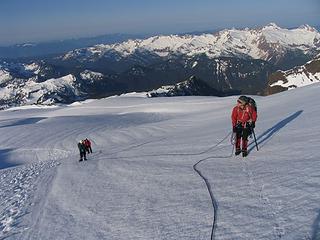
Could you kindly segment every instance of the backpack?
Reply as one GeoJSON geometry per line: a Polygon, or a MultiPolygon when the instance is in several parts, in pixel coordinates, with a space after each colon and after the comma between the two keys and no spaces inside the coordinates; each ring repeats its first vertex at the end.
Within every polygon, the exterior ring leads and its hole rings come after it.
{"type": "Polygon", "coordinates": [[[257,105],[254,99],[250,97],[247,97],[248,103],[250,106],[253,106],[255,111],[257,112],[257,105]]]}

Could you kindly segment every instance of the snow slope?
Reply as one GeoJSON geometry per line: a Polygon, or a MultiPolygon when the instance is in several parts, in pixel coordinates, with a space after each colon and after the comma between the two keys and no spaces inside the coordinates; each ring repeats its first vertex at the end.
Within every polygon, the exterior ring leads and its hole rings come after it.
{"type": "Polygon", "coordinates": [[[0,239],[190,239],[320,239],[319,146],[320,110],[317,104],[320,84],[313,85],[266,97],[256,97],[259,114],[256,133],[260,148],[258,152],[250,145],[251,152],[247,158],[231,156],[233,148],[230,142],[230,113],[237,97],[197,97],[147,98],[140,94],[133,94],[52,108],[14,108],[0,112],[0,186],[0,239]],[[93,154],[88,156],[88,161],[79,163],[76,142],[86,137],[93,141],[93,154]]]}

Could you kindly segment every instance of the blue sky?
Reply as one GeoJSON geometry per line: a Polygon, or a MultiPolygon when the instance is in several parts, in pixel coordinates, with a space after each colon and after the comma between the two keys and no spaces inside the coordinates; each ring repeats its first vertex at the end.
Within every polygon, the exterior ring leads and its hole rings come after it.
{"type": "Polygon", "coordinates": [[[93,36],[111,33],[175,33],[235,27],[250,27],[259,26],[274,22],[283,27],[294,27],[303,24],[320,25],[320,0],[314,0],[187,0],[75,0],[0,0],[0,45],[8,45],[26,42],[34,42],[93,36]]]}

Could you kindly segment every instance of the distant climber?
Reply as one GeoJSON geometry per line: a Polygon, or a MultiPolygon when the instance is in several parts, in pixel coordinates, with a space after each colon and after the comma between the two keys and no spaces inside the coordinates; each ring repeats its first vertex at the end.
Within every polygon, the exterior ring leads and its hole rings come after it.
{"type": "Polygon", "coordinates": [[[90,140],[86,138],[84,141],[84,142],[86,149],[87,153],[92,153],[91,142],[90,140]]]}
{"type": "Polygon", "coordinates": [[[80,159],[79,161],[87,160],[86,155],[86,147],[84,141],[85,140],[81,140],[78,142],[78,146],[77,144],[80,154],[80,159]]]}
{"type": "Polygon", "coordinates": [[[242,156],[245,157],[249,154],[247,149],[248,145],[248,136],[252,134],[252,132],[255,127],[255,123],[257,119],[257,115],[256,106],[249,104],[249,98],[245,96],[240,96],[237,101],[237,105],[233,108],[231,117],[232,121],[233,132],[236,134],[236,139],[235,146],[236,148],[235,155],[239,155],[242,151],[242,156]]]}

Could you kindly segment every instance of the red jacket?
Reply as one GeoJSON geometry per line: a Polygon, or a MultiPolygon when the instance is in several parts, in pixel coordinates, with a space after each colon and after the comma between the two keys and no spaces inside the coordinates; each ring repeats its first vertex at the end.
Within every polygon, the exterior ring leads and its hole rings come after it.
{"type": "Polygon", "coordinates": [[[238,124],[236,123],[241,123],[245,128],[245,123],[250,121],[255,122],[257,119],[257,113],[253,107],[249,105],[246,105],[243,109],[238,106],[236,106],[233,108],[231,117],[232,121],[232,126],[234,127],[238,124]]]}
{"type": "Polygon", "coordinates": [[[90,147],[91,145],[91,144],[90,140],[86,139],[85,141],[84,139],[84,143],[86,147],[90,147]]]}

